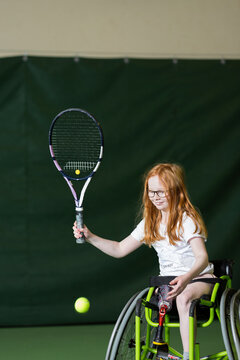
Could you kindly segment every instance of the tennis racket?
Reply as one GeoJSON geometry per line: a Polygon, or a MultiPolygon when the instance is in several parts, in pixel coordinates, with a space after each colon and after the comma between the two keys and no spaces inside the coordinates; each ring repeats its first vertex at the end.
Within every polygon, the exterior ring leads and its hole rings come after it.
{"type": "MultiPolygon", "coordinates": [[[[103,155],[103,133],[100,125],[91,114],[84,110],[76,108],[70,108],[59,113],[52,122],[49,132],[49,146],[52,159],[57,169],[62,175],[66,181],[73,195],[75,203],[77,228],[83,228],[83,201],[86,190],[93,176],[98,169],[103,155]],[[81,190],[79,199],[71,181],[84,181],[81,190]]],[[[80,244],[87,242],[82,233],[82,237],[75,241],[80,244]]]]}

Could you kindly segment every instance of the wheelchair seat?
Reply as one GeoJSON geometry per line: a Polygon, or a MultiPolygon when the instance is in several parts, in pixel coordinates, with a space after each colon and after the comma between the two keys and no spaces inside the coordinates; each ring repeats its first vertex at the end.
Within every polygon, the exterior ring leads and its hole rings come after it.
{"type": "MultiPolygon", "coordinates": [[[[228,286],[226,287],[231,287],[232,274],[233,270],[232,269],[234,262],[230,259],[224,259],[222,260],[213,260],[209,261],[214,265],[214,274],[217,278],[205,278],[192,280],[192,282],[205,282],[215,284],[219,283],[219,287],[217,292],[214,301],[219,306],[222,294],[228,282],[228,286]]],[[[167,285],[177,276],[151,276],[149,283],[150,287],[157,287],[163,285],[167,285]]],[[[196,304],[198,316],[199,321],[207,320],[209,317],[209,310],[211,309],[202,302],[197,302],[196,304]]],[[[174,300],[172,309],[170,314],[171,318],[175,320],[178,319],[178,314],[175,301],[174,300]]],[[[148,306],[157,309],[157,298],[154,293],[149,301],[149,305],[145,304],[148,306]]],[[[207,294],[201,297],[202,300],[210,301],[212,295],[207,294]]]]}

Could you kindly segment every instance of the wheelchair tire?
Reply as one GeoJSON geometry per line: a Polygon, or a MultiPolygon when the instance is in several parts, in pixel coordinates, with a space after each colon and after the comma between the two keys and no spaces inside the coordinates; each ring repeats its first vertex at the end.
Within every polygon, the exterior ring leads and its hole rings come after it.
{"type": "Polygon", "coordinates": [[[234,343],[236,349],[236,353],[239,354],[240,354],[240,290],[238,290],[232,297],[230,304],[230,319],[231,327],[234,343]]]}
{"type": "Polygon", "coordinates": [[[231,300],[236,291],[236,290],[228,288],[223,292],[220,302],[220,313],[221,327],[223,339],[224,344],[227,352],[228,358],[230,360],[236,360],[239,358],[238,357],[235,346],[231,327],[230,312],[230,306],[231,300]]]}
{"type": "MultiPolygon", "coordinates": [[[[113,330],[109,343],[106,355],[105,360],[135,360],[135,309],[138,299],[146,297],[148,292],[149,288],[145,288],[145,289],[131,297],[121,312],[113,330]]],[[[141,323],[141,328],[147,327],[147,325],[144,314],[141,323]]]]}

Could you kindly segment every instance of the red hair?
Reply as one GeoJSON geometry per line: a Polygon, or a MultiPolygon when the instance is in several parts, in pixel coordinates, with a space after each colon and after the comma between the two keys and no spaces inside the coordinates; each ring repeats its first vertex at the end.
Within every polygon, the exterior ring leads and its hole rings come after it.
{"type": "Polygon", "coordinates": [[[174,164],[163,163],[155,166],[146,174],[145,178],[143,198],[143,216],[145,220],[145,230],[144,228],[145,235],[143,241],[150,246],[156,241],[164,239],[159,233],[159,228],[162,217],[161,212],[153,204],[148,195],[148,180],[152,177],[157,175],[163,184],[168,193],[167,197],[169,206],[169,214],[167,226],[167,233],[169,238],[170,244],[175,245],[176,241],[179,241],[179,234],[182,229],[183,215],[185,214],[191,218],[196,226],[195,233],[199,233],[207,237],[207,231],[205,225],[201,216],[191,203],[187,191],[184,179],[184,172],[181,166],[174,164]]]}

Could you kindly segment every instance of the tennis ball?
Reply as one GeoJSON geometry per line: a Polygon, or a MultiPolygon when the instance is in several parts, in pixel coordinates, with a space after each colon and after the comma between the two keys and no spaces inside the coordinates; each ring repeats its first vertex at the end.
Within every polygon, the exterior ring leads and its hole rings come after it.
{"type": "Polygon", "coordinates": [[[78,168],[76,171],[75,169],[75,172],[78,176],[80,174],[80,170],[78,168]]]}
{"type": "Polygon", "coordinates": [[[85,313],[89,310],[90,306],[90,303],[88,299],[84,297],[81,297],[79,298],[75,301],[74,306],[75,310],[79,313],[85,313]]]}

